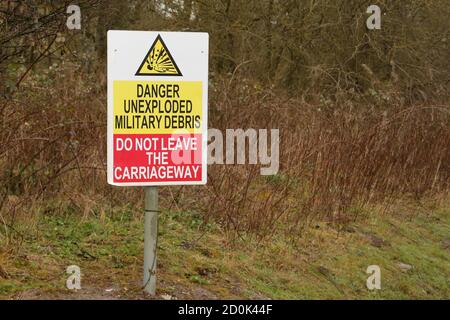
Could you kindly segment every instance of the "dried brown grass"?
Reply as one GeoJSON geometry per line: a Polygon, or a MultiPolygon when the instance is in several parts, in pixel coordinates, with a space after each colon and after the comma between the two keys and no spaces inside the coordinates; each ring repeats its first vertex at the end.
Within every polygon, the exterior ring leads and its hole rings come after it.
{"type": "MultiPolygon", "coordinates": [[[[450,106],[432,102],[407,106],[394,96],[383,102],[375,100],[367,103],[338,103],[318,100],[314,103],[307,103],[298,98],[288,98],[282,93],[266,90],[242,79],[227,79],[215,82],[211,89],[209,126],[220,129],[233,128],[280,128],[281,171],[275,176],[262,177],[256,165],[213,165],[209,167],[208,184],[204,187],[173,187],[161,188],[162,207],[172,210],[195,211],[201,213],[206,221],[215,220],[231,235],[238,236],[244,232],[262,237],[270,235],[280,228],[294,235],[309,222],[318,219],[326,219],[340,224],[356,218],[361,212],[357,209],[372,204],[387,203],[393,199],[408,197],[419,200],[448,190],[450,174],[450,106]]],[[[75,76],[78,66],[63,65],[38,77],[31,77],[13,99],[1,100],[0,127],[0,216],[3,230],[13,230],[17,215],[34,215],[39,205],[41,214],[61,212],[70,208],[81,216],[92,214],[104,215],[113,206],[128,206],[139,212],[142,195],[138,188],[113,188],[106,184],[106,103],[104,86],[96,81],[105,75],[75,76]]]]}

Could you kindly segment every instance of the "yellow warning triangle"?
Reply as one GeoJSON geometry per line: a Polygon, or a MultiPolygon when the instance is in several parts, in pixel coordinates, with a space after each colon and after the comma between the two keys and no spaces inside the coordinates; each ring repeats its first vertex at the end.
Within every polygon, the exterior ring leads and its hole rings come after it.
{"type": "Polygon", "coordinates": [[[172,56],[167,48],[160,35],[158,35],[151,47],[149,51],[142,62],[135,75],[146,76],[182,76],[182,75],[172,56]]]}

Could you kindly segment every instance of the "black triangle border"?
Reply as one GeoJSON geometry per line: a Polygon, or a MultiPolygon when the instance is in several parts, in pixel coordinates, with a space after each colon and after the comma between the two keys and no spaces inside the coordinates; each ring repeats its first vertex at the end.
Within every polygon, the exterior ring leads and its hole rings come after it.
{"type": "Polygon", "coordinates": [[[145,55],[143,60],[134,76],[182,76],[182,74],[175,61],[159,33],[158,35],[154,41],[146,55],[145,55]],[[147,58],[158,40],[160,40],[162,44],[162,45],[168,54],[168,55],[172,61],[178,73],[179,74],[143,74],[139,72],[145,63],[147,58]]]}

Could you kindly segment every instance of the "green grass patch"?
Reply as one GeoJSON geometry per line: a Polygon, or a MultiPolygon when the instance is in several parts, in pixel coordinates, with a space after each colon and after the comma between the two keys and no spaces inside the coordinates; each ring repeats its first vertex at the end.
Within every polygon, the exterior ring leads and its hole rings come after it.
{"type": "MultiPolygon", "coordinates": [[[[353,232],[338,232],[334,227],[323,223],[300,238],[296,244],[279,234],[271,240],[258,243],[251,237],[246,237],[230,244],[216,224],[204,224],[200,215],[194,212],[162,212],[159,219],[158,266],[158,292],[182,298],[208,298],[337,299],[448,299],[450,295],[449,287],[450,271],[450,253],[441,243],[448,236],[450,222],[449,211],[441,210],[427,216],[421,215],[407,219],[390,216],[374,216],[352,226],[353,232]],[[366,270],[369,265],[380,265],[383,289],[371,291],[366,288],[366,270]],[[411,265],[411,269],[406,271],[399,268],[400,263],[411,265]],[[381,239],[382,246],[372,244],[374,238],[381,239]]],[[[43,295],[59,297],[70,293],[65,287],[66,267],[73,264],[80,266],[82,273],[82,284],[97,288],[117,286],[128,293],[128,297],[139,297],[142,271],[143,237],[143,219],[135,216],[130,208],[115,208],[111,214],[101,218],[95,214],[84,219],[69,209],[66,215],[40,213],[32,223],[22,222],[16,227],[25,236],[21,244],[0,252],[0,263],[9,276],[5,279],[0,278],[0,299],[13,298],[31,290],[39,291],[43,295]]]]}

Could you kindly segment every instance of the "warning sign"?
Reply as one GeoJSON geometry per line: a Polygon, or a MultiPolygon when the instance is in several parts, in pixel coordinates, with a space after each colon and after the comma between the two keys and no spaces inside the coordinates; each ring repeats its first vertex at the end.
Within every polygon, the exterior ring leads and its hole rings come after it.
{"type": "Polygon", "coordinates": [[[171,75],[180,76],[182,75],[168,49],[165,44],[160,35],[158,35],[144,59],[139,67],[138,72],[137,70],[136,75],[152,75],[156,76],[161,75],[171,75]]]}
{"type": "Polygon", "coordinates": [[[159,185],[182,184],[206,184],[207,101],[208,35],[204,33],[119,31],[108,31],[108,183],[115,185],[159,185]]]}

